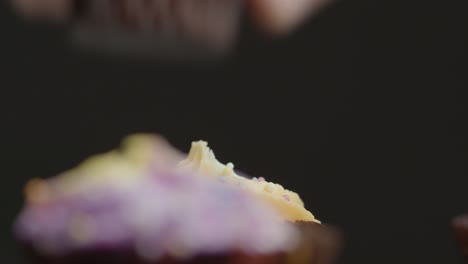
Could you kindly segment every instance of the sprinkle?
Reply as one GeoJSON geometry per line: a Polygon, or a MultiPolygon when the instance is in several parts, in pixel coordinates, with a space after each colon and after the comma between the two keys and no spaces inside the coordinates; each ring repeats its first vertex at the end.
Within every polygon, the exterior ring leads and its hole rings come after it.
{"type": "Polygon", "coordinates": [[[290,199],[289,195],[285,194],[284,196],[283,194],[283,198],[289,202],[290,200],[290,199]]]}
{"type": "Polygon", "coordinates": [[[266,181],[264,177],[260,177],[257,179],[261,182],[265,182],[266,181]]]}
{"type": "Polygon", "coordinates": [[[272,192],[274,191],[275,187],[276,186],[272,183],[268,183],[265,187],[265,189],[266,191],[271,193],[272,192]]]}
{"type": "Polygon", "coordinates": [[[251,179],[256,182],[259,182],[258,178],[254,177],[251,179]]]}
{"type": "Polygon", "coordinates": [[[230,162],[230,164],[229,162],[226,166],[230,169],[234,169],[234,164],[230,162]]]}

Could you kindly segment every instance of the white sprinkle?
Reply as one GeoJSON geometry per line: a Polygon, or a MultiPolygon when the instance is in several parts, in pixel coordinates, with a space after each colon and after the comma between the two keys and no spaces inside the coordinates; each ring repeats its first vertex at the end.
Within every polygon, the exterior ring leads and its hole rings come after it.
{"type": "Polygon", "coordinates": [[[272,192],[274,191],[275,187],[276,186],[272,183],[268,183],[265,187],[265,189],[266,191],[271,193],[272,192]]]}

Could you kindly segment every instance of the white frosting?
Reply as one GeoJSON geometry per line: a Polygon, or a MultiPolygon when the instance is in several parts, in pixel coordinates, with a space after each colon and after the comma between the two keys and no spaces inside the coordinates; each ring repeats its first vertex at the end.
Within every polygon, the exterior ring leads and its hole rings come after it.
{"type": "Polygon", "coordinates": [[[283,217],[290,221],[310,221],[320,223],[312,214],[304,208],[304,204],[297,193],[287,190],[281,185],[266,181],[262,178],[258,179],[256,178],[250,179],[240,176],[235,173],[233,163],[223,164],[217,160],[213,151],[208,147],[208,143],[204,141],[192,142],[192,147],[187,158],[179,163],[178,168],[183,171],[197,171],[199,175],[213,178],[229,184],[235,185],[248,190],[262,199],[267,201],[275,207],[283,217]]]}

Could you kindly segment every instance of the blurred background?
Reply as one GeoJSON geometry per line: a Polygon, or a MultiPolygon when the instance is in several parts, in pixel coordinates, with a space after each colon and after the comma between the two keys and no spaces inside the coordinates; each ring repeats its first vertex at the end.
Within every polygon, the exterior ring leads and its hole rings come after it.
{"type": "Polygon", "coordinates": [[[22,263],[11,236],[11,224],[22,205],[22,187],[29,178],[51,176],[75,165],[87,156],[114,148],[123,136],[136,132],[162,133],[174,145],[187,152],[192,140],[206,139],[222,162],[233,161],[237,168],[254,176],[263,176],[300,193],[308,208],[322,221],[338,226],[346,234],[346,247],[339,263],[461,263],[449,226],[452,217],[468,211],[467,173],[468,145],[467,117],[468,77],[468,2],[460,0],[433,1],[405,0],[342,0],[329,6],[288,37],[273,39],[261,34],[245,24],[234,54],[223,61],[213,64],[169,64],[156,60],[105,56],[70,48],[67,27],[27,23],[13,14],[3,0],[0,9],[1,46],[0,55],[2,93],[0,99],[2,184],[1,251],[2,263],[22,263]]]}

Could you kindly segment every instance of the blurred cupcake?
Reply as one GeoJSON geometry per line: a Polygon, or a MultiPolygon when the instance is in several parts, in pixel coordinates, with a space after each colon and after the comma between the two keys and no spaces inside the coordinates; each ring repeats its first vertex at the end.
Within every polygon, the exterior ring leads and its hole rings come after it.
{"type": "Polygon", "coordinates": [[[138,135],[126,138],[121,149],[90,158],[77,168],[47,180],[36,179],[29,182],[25,188],[26,202],[14,225],[15,236],[33,263],[55,263],[59,264],[80,263],[173,263],[299,263],[332,263],[339,245],[338,235],[335,231],[320,224],[311,213],[304,209],[302,202],[297,194],[284,189],[281,185],[270,183],[262,179],[247,179],[234,173],[232,164],[224,165],[218,162],[205,142],[194,143],[191,151],[186,159],[159,137],[148,135],[138,135]]]}
{"type": "Polygon", "coordinates": [[[47,21],[70,25],[73,44],[86,50],[93,50],[105,53],[136,56],[177,59],[198,58],[204,59],[222,57],[233,49],[237,41],[242,13],[242,0],[113,0],[12,0],[15,10],[24,17],[36,21],[47,21]]]}
{"type": "Polygon", "coordinates": [[[462,253],[462,257],[464,258],[466,264],[467,262],[468,264],[468,215],[462,215],[457,217],[452,221],[452,222],[451,226],[457,240],[457,241],[462,253]]]}
{"type": "Polygon", "coordinates": [[[150,0],[10,0],[16,12],[27,19],[53,21],[60,23],[71,24],[73,42],[82,48],[128,55],[135,55],[147,57],[169,58],[176,59],[186,58],[209,59],[223,57],[231,52],[237,44],[242,24],[255,26],[261,32],[269,33],[273,36],[284,36],[294,31],[310,17],[332,2],[331,0],[150,0]]]}

